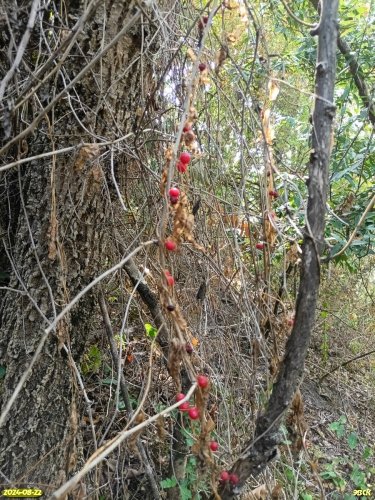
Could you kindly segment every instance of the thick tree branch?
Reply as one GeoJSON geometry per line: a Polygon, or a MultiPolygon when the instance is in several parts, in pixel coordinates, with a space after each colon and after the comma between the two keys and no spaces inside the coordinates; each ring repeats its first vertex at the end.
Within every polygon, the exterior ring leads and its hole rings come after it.
{"type": "Polygon", "coordinates": [[[333,99],[336,68],[337,22],[338,0],[324,1],[320,24],[317,31],[319,38],[315,85],[315,107],[313,115],[312,150],[310,158],[308,187],[309,191],[304,238],[300,284],[297,298],[295,323],[286,345],[286,352],[265,413],[256,421],[255,439],[249,442],[230,472],[237,474],[239,481],[235,487],[229,481],[220,487],[220,495],[223,500],[231,499],[240,493],[241,488],[250,476],[256,476],[264,470],[269,462],[277,456],[277,447],[281,440],[280,425],[283,415],[291,403],[303,375],[305,359],[315,318],[315,314],[320,278],[320,257],[324,244],[324,234],[325,216],[328,182],[328,170],[331,148],[332,126],[335,110],[333,99]]]}
{"type": "MultiPolygon", "coordinates": [[[[159,333],[156,340],[164,352],[167,358],[169,342],[169,336],[164,317],[160,307],[158,299],[149,287],[143,277],[134,260],[130,259],[125,263],[124,268],[129,277],[132,284],[136,289],[144,303],[147,307],[159,333]]],[[[122,238],[117,230],[115,230],[116,239],[121,252],[126,253],[127,249],[122,240],[122,238]]]]}
{"type": "MultiPolygon", "coordinates": [[[[355,57],[348,43],[338,34],[337,45],[340,51],[344,57],[347,63],[360,97],[365,108],[368,109],[369,119],[373,126],[375,126],[375,104],[365,81],[365,77],[362,70],[355,57]]],[[[311,4],[318,10],[319,8],[319,0],[311,0],[311,4]]]]}
{"type": "Polygon", "coordinates": [[[364,75],[357,61],[354,56],[348,43],[344,40],[339,35],[337,41],[339,50],[343,55],[349,67],[349,70],[353,77],[354,82],[357,88],[360,98],[361,98],[365,108],[368,109],[369,119],[374,127],[375,125],[375,104],[371,96],[368,88],[366,84],[364,75]]]}

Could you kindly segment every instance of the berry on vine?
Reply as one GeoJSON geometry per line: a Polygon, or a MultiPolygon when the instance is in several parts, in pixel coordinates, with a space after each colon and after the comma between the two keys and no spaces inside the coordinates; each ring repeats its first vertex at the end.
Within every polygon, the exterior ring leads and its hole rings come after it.
{"type": "Polygon", "coordinates": [[[186,133],[190,131],[191,131],[192,127],[192,124],[188,122],[186,122],[183,128],[183,132],[186,133]]]}
{"type": "Polygon", "coordinates": [[[180,161],[177,164],[177,170],[181,173],[182,173],[186,172],[187,168],[187,164],[184,163],[180,161]]]}
{"type": "Polygon", "coordinates": [[[178,198],[180,195],[180,190],[178,188],[174,187],[169,190],[169,195],[170,197],[174,197],[178,198]]]}
{"type": "Polygon", "coordinates": [[[181,403],[178,408],[179,408],[180,411],[188,411],[190,408],[190,404],[187,402],[183,402],[185,403],[181,403]]]}
{"type": "Polygon", "coordinates": [[[197,378],[197,382],[199,387],[203,389],[207,388],[209,384],[209,378],[203,375],[198,375],[197,378]]]}
{"type": "Polygon", "coordinates": [[[191,407],[188,412],[189,418],[193,420],[197,420],[199,417],[199,412],[198,408],[194,407],[191,407]]]}
{"type": "Polygon", "coordinates": [[[205,63],[200,63],[198,67],[200,72],[204,72],[202,71],[206,70],[207,67],[205,63]]]}
{"type": "Polygon", "coordinates": [[[193,349],[192,345],[188,343],[186,343],[185,348],[185,349],[188,354],[192,354],[194,350],[193,349]]]}
{"type": "Polygon", "coordinates": [[[217,442],[215,441],[211,441],[210,443],[210,447],[211,451],[216,452],[218,450],[219,446],[217,442]]]}
{"type": "Polygon", "coordinates": [[[176,402],[178,402],[184,399],[185,398],[185,394],[181,393],[178,393],[176,396],[176,402]]]}
{"type": "Polygon", "coordinates": [[[229,481],[234,485],[238,484],[239,482],[239,478],[237,474],[230,474],[229,477],[229,481]]]}
{"type": "Polygon", "coordinates": [[[229,472],[224,470],[220,474],[220,480],[224,482],[229,480],[230,474],[229,476],[229,472]]]}
{"type": "Polygon", "coordinates": [[[177,247],[176,242],[170,239],[167,239],[165,242],[165,248],[169,251],[175,251],[177,247]]]}
{"type": "Polygon", "coordinates": [[[278,198],[279,195],[278,195],[277,191],[273,190],[272,190],[270,191],[269,192],[269,196],[274,198],[278,198]]]}
{"type": "Polygon", "coordinates": [[[164,272],[167,282],[169,286],[174,286],[175,282],[175,281],[173,277],[168,270],[165,270],[164,272]]]}
{"type": "Polygon", "coordinates": [[[185,151],[181,153],[179,158],[180,162],[181,162],[186,165],[190,163],[191,157],[190,153],[189,153],[185,151]]]}
{"type": "Polygon", "coordinates": [[[264,248],[264,243],[262,242],[260,242],[256,244],[256,249],[261,250],[265,249],[264,248]]]}
{"type": "Polygon", "coordinates": [[[202,22],[205,24],[209,23],[208,22],[209,16],[206,15],[202,17],[202,22]]]}

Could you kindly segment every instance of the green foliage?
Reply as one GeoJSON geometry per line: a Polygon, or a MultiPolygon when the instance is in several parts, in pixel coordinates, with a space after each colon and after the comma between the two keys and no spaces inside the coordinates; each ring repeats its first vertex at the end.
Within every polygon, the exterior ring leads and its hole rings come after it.
{"type": "Polygon", "coordinates": [[[335,432],[338,438],[342,438],[344,436],[346,428],[346,424],[347,420],[345,416],[341,415],[343,416],[340,416],[339,420],[331,423],[328,427],[331,431],[335,432]]]}
{"type": "Polygon", "coordinates": [[[157,329],[150,324],[149,323],[145,323],[144,325],[146,332],[146,336],[150,339],[152,340],[156,338],[157,334],[157,329]]]}
{"type": "Polygon", "coordinates": [[[353,450],[354,449],[357,447],[358,443],[358,437],[356,433],[352,432],[351,432],[348,437],[347,440],[349,448],[353,450]]]}
{"type": "MultiPolygon", "coordinates": [[[[185,478],[179,482],[173,477],[162,480],[160,483],[161,488],[165,489],[172,488],[178,485],[181,500],[191,500],[189,499],[199,500],[206,497],[210,492],[210,487],[206,484],[205,479],[200,477],[197,470],[197,460],[195,456],[189,456],[187,460],[185,472],[185,478]],[[201,493],[205,495],[202,497],[201,493]]],[[[183,433],[187,446],[190,447],[194,444],[194,440],[187,430],[183,429],[183,433]]]]}
{"type": "Polygon", "coordinates": [[[324,469],[320,475],[324,480],[331,481],[335,486],[338,491],[343,492],[347,483],[342,476],[337,467],[341,463],[340,459],[333,459],[332,463],[328,463],[324,465],[324,469]]]}
{"type": "Polygon", "coordinates": [[[97,345],[91,345],[87,353],[84,354],[83,360],[81,366],[83,375],[87,375],[91,373],[97,373],[101,367],[102,361],[102,353],[97,345]]]}
{"type": "MultiPolygon", "coordinates": [[[[340,471],[340,466],[344,466],[350,468],[351,470],[349,477],[352,484],[355,489],[364,489],[368,488],[367,477],[371,476],[374,472],[373,468],[367,466],[367,471],[364,470],[365,466],[359,464],[350,457],[343,455],[342,457],[333,459],[331,463],[326,464],[324,467],[325,470],[321,473],[321,477],[332,482],[337,487],[339,491],[343,492],[347,484],[342,475],[344,474],[340,471]]],[[[351,450],[355,450],[359,444],[359,436],[354,432],[348,432],[347,427],[347,421],[346,417],[342,415],[338,421],[333,422],[329,425],[329,429],[335,433],[339,439],[347,438],[346,439],[348,446],[351,450]]],[[[371,448],[366,446],[362,454],[362,458],[367,462],[372,456],[373,452],[371,448]]]]}
{"type": "Polygon", "coordinates": [[[313,500],[313,496],[310,493],[304,492],[300,494],[300,499],[303,500],[313,500]]]}
{"type": "Polygon", "coordinates": [[[167,489],[175,487],[178,484],[176,478],[174,477],[170,478],[168,478],[164,480],[160,481],[160,487],[163,489],[167,489]]]}

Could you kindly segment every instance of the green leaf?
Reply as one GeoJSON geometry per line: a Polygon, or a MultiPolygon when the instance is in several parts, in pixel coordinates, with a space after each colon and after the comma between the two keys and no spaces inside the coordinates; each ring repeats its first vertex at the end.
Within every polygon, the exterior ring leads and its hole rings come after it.
{"type": "Polygon", "coordinates": [[[352,432],[348,437],[348,444],[351,450],[352,448],[352,450],[357,447],[358,441],[358,437],[356,433],[352,432]]]}
{"type": "Polygon", "coordinates": [[[185,439],[186,444],[188,448],[192,447],[195,442],[195,440],[191,435],[186,429],[182,429],[182,433],[185,439]]]}
{"type": "Polygon", "coordinates": [[[120,411],[122,411],[126,409],[126,406],[124,401],[123,400],[119,400],[117,409],[120,411]]]}
{"type": "Polygon", "coordinates": [[[180,484],[180,490],[181,500],[188,500],[192,499],[192,494],[188,486],[185,481],[184,482],[180,484]]]}
{"type": "Polygon", "coordinates": [[[106,378],[101,381],[101,383],[104,385],[117,385],[117,380],[112,378],[106,378]]]}
{"type": "Polygon", "coordinates": [[[366,459],[370,458],[373,454],[373,450],[370,447],[366,446],[363,452],[362,457],[362,458],[366,460],[366,459]]]}
{"type": "Polygon", "coordinates": [[[164,480],[160,481],[160,487],[163,489],[167,489],[175,487],[177,485],[177,481],[175,477],[171,477],[173,478],[168,478],[164,480]]]}
{"type": "Polygon", "coordinates": [[[145,326],[146,334],[146,336],[150,338],[150,339],[154,339],[156,337],[157,333],[157,329],[150,324],[148,323],[147,323],[143,326],[145,326]]]}
{"type": "Polygon", "coordinates": [[[339,419],[340,420],[331,423],[328,427],[330,430],[336,433],[337,437],[341,438],[344,436],[345,432],[345,425],[347,420],[345,416],[342,415],[339,419]]]}
{"type": "Polygon", "coordinates": [[[354,464],[353,470],[351,474],[350,473],[350,478],[356,486],[357,487],[361,489],[366,489],[367,487],[366,481],[366,477],[365,473],[360,470],[358,464],[354,464]]]}

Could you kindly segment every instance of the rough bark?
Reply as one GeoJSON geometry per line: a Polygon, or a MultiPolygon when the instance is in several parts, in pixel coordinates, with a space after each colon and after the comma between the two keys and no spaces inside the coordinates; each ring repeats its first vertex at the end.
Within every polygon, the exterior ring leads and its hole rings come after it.
{"type": "MultiPolygon", "coordinates": [[[[3,143],[7,154],[6,162],[70,146],[77,146],[75,153],[34,160],[15,172],[1,173],[0,183],[6,194],[0,204],[1,227],[7,232],[2,241],[0,262],[12,271],[8,286],[28,292],[22,295],[7,290],[1,297],[0,324],[0,365],[7,369],[0,396],[3,409],[28,365],[45,327],[66,304],[105,267],[107,216],[109,200],[104,187],[108,166],[101,156],[103,150],[96,144],[102,140],[112,140],[135,129],[137,118],[137,108],[151,85],[151,61],[144,61],[141,68],[142,29],[147,40],[148,21],[140,24],[141,12],[128,2],[116,1],[96,2],[92,20],[85,25],[61,70],[44,83],[16,112],[10,103],[21,101],[34,64],[40,63],[38,50],[48,55],[49,29],[66,46],[64,37],[84,13],[83,2],[72,0],[54,3],[57,7],[53,27],[47,24],[49,11],[41,12],[25,51],[25,60],[7,88],[2,106],[3,127],[10,141],[3,143]],[[20,134],[80,72],[116,35],[137,11],[137,20],[99,64],[92,66],[72,88],[57,100],[35,129],[8,149],[7,144],[20,134]]],[[[80,441],[79,397],[72,362],[79,363],[92,328],[97,304],[94,295],[89,292],[58,326],[55,335],[49,337],[38,360],[14,404],[0,433],[0,472],[14,486],[37,484],[46,492],[61,485],[79,466],[83,456],[80,441]],[[68,357],[64,352],[63,344],[71,351],[68,357]]],[[[3,41],[13,58],[17,50],[16,46],[26,28],[32,1],[19,2],[19,10],[16,15],[12,0],[2,3],[10,22],[10,31],[4,23],[2,33],[3,41]]],[[[0,66],[3,76],[8,69],[8,61],[4,56],[0,66]]]]}
{"type": "Polygon", "coordinates": [[[332,126],[335,110],[333,98],[336,68],[337,20],[338,0],[324,2],[320,25],[316,32],[319,36],[315,86],[316,101],[313,116],[312,145],[309,167],[308,189],[309,193],[306,216],[307,220],[304,235],[303,251],[300,282],[297,298],[295,323],[286,345],[286,352],[265,413],[257,419],[254,439],[249,442],[230,471],[238,475],[239,483],[235,486],[229,482],[222,485],[219,492],[223,500],[231,499],[239,493],[246,480],[251,476],[256,476],[264,470],[269,462],[277,456],[277,447],[281,440],[280,425],[283,415],[291,403],[301,381],[304,369],[304,363],[314,322],[320,277],[320,257],[324,244],[325,211],[328,185],[328,170],[332,139],[332,126]]]}

